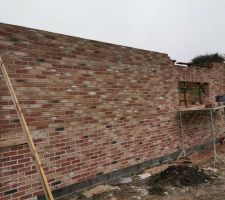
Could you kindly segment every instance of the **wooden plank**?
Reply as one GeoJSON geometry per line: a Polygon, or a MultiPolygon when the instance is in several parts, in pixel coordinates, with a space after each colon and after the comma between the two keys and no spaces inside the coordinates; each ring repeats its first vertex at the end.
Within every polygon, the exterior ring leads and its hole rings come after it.
{"type": "Polygon", "coordinates": [[[36,168],[39,174],[40,179],[44,189],[45,195],[48,200],[54,200],[49,184],[44,171],[43,168],[40,158],[37,152],[36,148],[34,144],[33,139],[27,124],[23,114],[17,98],[11,82],[4,64],[1,57],[0,58],[0,67],[2,71],[4,77],[6,81],[8,89],[12,98],[18,115],[25,134],[32,154],[35,162],[36,168]]]}
{"type": "Polygon", "coordinates": [[[195,111],[203,111],[214,110],[215,111],[221,109],[225,109],[225,105],[223,106],[219,106],[211,108],[206,108],[205,105],[200,105],[202,106],[195,106],[188,108],[183,108],[182,110],[182,108],[178,110],[178,112],[182,112],[195,111]]]}
{"type": "Polygon", "coordinates": [[[9,138],[11,139],[6,139],[0,140],[0,148],[8,147],[13,146],[24,144],[28,143],[27,142],[27,139],[25,138],[9,138]]]}

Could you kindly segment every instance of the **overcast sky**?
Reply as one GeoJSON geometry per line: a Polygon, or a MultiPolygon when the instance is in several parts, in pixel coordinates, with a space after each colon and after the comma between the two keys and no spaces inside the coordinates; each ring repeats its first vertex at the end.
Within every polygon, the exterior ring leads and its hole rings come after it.
{"type": "Polygon", "coordinates": [[[1,11],[0,12],[0,22],[19,25],[61,33],[74,36],[123,45],[161,52],[168,53],[170,57],[179,61],[188,61],[193,57],[199,54],[219,52],[225,54],[225,0],[0,0],[1,11]]]}

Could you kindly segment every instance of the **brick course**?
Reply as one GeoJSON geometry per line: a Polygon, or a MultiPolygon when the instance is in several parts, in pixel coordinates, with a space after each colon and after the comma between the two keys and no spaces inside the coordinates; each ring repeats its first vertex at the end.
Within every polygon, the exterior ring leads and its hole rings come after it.
{"type": "MultiPolygon", "coordinates": [[[[209,82],[210,101],[215,101],[214,96],[224,94],[224,65],[214,65],[210,68],[191,67],[187,68],[174,65],[171,59],[165,54],[77,38],[28,28],[4,24],[0,24],[0,53],[8,71],[24,114],[30,128],[52,189],[53,190],[94,178],[99,174],[105,174],[117,169],[121,169],[175,152],[181,148],[179,122],[177,118],[178,100],[178,81],[209,82]]],[[[0,148],[0,200],[7,199],[26,199],[44,194],[27,144],[23,142],[17,145],[0,148]]],[[[22,129],[4,80],[0,75],[0,143],[23,138],[22,129]]],[[[210,139],[210,131],[208,121],[208,115],[194,113],[185,117],[186,140],[189,148],[206,142],[210,139]]],[[[216,116],[216,130],[218,134],[223,135],[224,119],[222,113],[218,112],[216,116]]]]}

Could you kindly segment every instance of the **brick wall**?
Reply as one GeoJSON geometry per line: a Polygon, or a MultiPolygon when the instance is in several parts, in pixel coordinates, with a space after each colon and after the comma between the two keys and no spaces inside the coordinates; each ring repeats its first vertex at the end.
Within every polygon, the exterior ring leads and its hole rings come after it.
{"type": "MultiPolygon", "coordinates": [[[[94,178],[99,174],[106,174],[115,170],[132,166],[145,161],[175,152],[180,148],[179,122],[177,118],[178,100],[178,93],[177,88],[179,80],[188,79],[194,80],[203,78],[209,82],[211,95],[224,94],[224,67],[217,65],[210,68],[201,68],[195,67],[188,69],[182,67],[174,66],[170,58],[166,54],[142,50],[93,41],[37,30],[4,24],[0,24],[0,53],[6,66],[24,114],[30,128],[52,189],[53,190],[94,178]]],[[[22,130],[3,77],[0,75],[0,145],[5,146],[0,148],[0,200],[7,199],[27,199],[43,193],[28,147],[23,138],[22,130]]],[[[186,117],[185,127],[188,137],[188,146],[193,146],[204,143],[210,138],[210,134],[206,116],[196,117],[201,121],[193,124],[193,117],[186,117]]],[[[222,115],[217,113],[216,130],[221,133],[224,121],[222,115]]]]}

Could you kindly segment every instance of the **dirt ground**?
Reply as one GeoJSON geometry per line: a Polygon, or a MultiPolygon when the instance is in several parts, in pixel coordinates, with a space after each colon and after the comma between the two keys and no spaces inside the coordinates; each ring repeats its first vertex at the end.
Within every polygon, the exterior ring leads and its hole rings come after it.
{"type": "MultiPolygon", "coordinates": [[[[216,162],[216,167],[213,166],[213,156],[212,149],[204,152],[192,154],[190,157],[176,161],[170,164],[166,164],[148,169],[135,176],[125,177],[119,179],[106,185],[101,185],[84,192],[78,196],[74,196],[71,200],[137,200],[225,200],[225,164],[220,161],[216,162]],[[173,167],[178,165],[179,169],[175,167],[175,172],[173,167]],[[189,166],[191,170],[187,170],[189,166]],[[182,178],[186,178],[184,182],[182,178]],[[170,169],[171,166],[173,166],[171,171],[170,169]]],[[[225,157],[225,143],[217,147],[218,155],[225,157]]]]}

